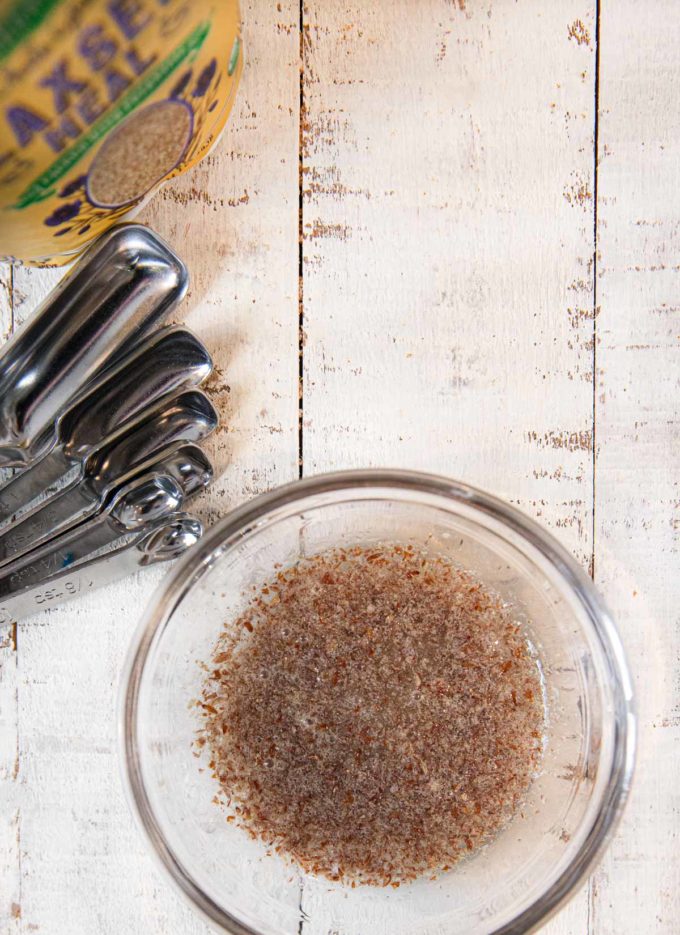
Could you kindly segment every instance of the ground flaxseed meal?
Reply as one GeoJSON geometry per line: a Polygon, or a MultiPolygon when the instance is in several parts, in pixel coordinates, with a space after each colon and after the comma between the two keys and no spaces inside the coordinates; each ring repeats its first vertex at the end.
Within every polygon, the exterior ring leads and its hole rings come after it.
{"type": "Polygon", "coordinates": [[[168,100],[155,103],[133,114],[112,133],[102,146],[91,167],[87,184],[89,196],[95,204],[108,206],[123,205],[144,195],[180,161],[190,139],[192,127],[192,113],[182,101],[168,100]]]}
{"type": "Polygon", "coordinates": [[[206,748],[231,820],[310,871],[351,883],[400,884],[422,874],[444,872],[462,856],[490,841],[517,809],[540,762],[544,715],[539,669],[522,632],[502,603],[469,574],[439,559],[427,559],[410,547],[389,546],[369,551],[360,548],[326,552],[284,571],[257,593],[235,625],[228,625],[215,648],[199,704],[203,719],[197,742],[206,748]]]}

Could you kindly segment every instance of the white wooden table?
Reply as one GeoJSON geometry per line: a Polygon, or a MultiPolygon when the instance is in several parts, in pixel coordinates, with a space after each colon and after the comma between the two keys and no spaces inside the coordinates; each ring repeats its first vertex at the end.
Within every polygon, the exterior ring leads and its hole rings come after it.
{"type": "MultiPolygon", "coordinates": [[[[255,493],[305,474],[350,466],[395,465],[446,473],[497,492],[546,524],[594,575],[623,631],[639,693],[641,744],[636,788],[620,831],[598,871],[546,930],[554,935],[637,935],[680,932],[679,643],[680,425],[677,412],[680,321],[680,5],[675,1],[573,0],[308,0],[244,0],[243,9],[247,66],[233,118],[219,147],[197,170],[163,190],[143,216],[188,260],[192,289],[179,314],[213,351],[219,369],[215,396],[224,424],[209,446],[218,478],[200,510],[209,521],[255,493]]],[[[126,810],[119,784],[114,711],[120,664],[139,615],[160,574],[152,571],[25,622],[2,634],[0,688],[0,933],[51,935],[203,934],[206,930],[156,874],[126,810]]],[[[3,270],[0,279],[0,323],[5,334],[20,323],[59,276],[53,271],[3,270]]]]}

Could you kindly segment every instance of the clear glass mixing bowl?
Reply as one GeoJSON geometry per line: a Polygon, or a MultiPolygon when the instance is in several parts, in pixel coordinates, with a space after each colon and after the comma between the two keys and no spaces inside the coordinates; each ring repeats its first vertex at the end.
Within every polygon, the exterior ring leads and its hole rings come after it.
{"type": "Polygon", "coordinates": [[[422,474],[383,470],[337,473],[304,480],[265,494],[231,513],[180,561],[158,591],[144,617],[128,659],[121,700],[121,735],[125,782],[133,810],[153,852],[181,892],[217,929],[238,935],[447,935],[527,932],[542,922],[573,892],[610,838],[628,791],[632,771],[635,731],[631,682],[617,631],[593,584],[560,545],[538,525],[507,504],[462,483],[422,474]],[[265,851],[265,847],[225,820],[225,813],[212,802],[217,786],[192,744],[199,720],[191,702],[199,696],[203,670],[220,630],[247,602],[250,588],[271,578],[277,563],[286,564],[336,545],[374,546],[382,542],[410,543],[465,566],[509,603],[525,625],[543,660],[548,702],[548,742],[541,773],[532,785],[524,808],[494,841],[434,881],[423,879],[396,889],[345,885],[308,874],[265,851]]]}

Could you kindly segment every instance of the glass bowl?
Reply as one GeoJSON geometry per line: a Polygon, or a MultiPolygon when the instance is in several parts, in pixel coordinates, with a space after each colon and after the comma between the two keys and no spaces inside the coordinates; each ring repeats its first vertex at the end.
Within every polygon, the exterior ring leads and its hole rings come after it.
{"type": "Polygon", "coordinates": [[[240,935],[446,935],[527,932],[546,920],[580,883],[611,836],[628,791],[632,773],[635,733],[631,681],[617,631],[593,584],[564,549],[543,529],[506,503],[464,484],[438,477],[401,471],[368,470],[336,473],[299,481],[252,500],[223,519],[179,562],[157,592],[142,621],[127,662],[121,697],[121,734],[124,780],[133,812],[154,854],[178,889],[218,930],[240,935]],[[468,569],[510,605],[543,658],[548,714],[547,744],[541,771],[528,792],[524,808],[493,841],[435,880],[421,879],[398,888],[345,885],[309,874],[280,858],[226,820],[225,812],[212,802],[218,786],[193,744],[199,723],[193,701],[199,697],[203,672],[221,628],[245,606],[252,588],[272,578],[277,562],[285,566],[336,545],[376,546],[382,542],[409,543],[468,569]]]}

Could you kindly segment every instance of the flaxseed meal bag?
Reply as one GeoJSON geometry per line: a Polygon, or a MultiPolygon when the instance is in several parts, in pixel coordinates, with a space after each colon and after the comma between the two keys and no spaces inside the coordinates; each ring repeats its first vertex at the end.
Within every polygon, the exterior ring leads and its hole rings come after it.
{"type": "Polygon", "coordinates": [[[134,211],[164,181],[191,167],[206,154],[221,132],[231,108],[243,64],[238,0],[0,0],[0,258],[40,265],[66,263],[107,227],[134,211]]]}

